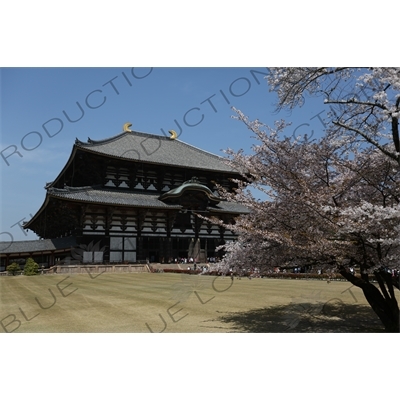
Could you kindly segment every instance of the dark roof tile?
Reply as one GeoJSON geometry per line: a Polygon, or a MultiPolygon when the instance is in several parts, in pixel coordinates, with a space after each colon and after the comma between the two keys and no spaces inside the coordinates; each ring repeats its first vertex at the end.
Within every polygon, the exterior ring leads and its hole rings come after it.
{"type": "Polygon", "coordinates": [[[227,165],[224,158],[200,149],[177,139],[172,139],[162,136],[138,132],[125,132],[111,138],[97,141],[89,139],[88,142],[82,142],[77,139],[75,143],[76,146],[92,152],[125,159],[136,160],[158,164],[224,172],[235,172],[232,168],[227,165]]]}
{"type": "Polygon", "coordinates": [[[105,189],[98,189],[94,187],[83,187],[77,188],[67,187],[63,189],[51,188],[48,189],[48,194],[52,196],[69,200],[114,205],[119,205],[137,207],[162,208],[170,208],[177,209],[181,208],[180,206],[168,205],[158,199],[159,195],[155,194],[134,193],[130,192],[112,189],[109,190],[105,189]]]}
{"type": "Polygon", "coordinates": [[[43,251],[43,252],[48,251],[63,249],[67,249],[76,245],[76,237],[64,237],[66,238],[49,239],[22,241],[0,242],[0,250],[1,254],[22,253],[38,252],[43,251]]]}

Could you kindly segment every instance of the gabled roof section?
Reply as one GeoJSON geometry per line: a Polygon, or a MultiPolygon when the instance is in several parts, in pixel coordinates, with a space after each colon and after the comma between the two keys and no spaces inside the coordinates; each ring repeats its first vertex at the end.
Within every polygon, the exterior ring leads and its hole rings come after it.
{"type": "Polygon", "coordinates": [[[76,147],[95,153],[118,158],[138,161],[139,160],[146,162],[157,164],[223,172],[235,172],[232,168],[227,165],[223,157],[218,156],[176,139],[172,139],[168,137],[133,131],[129,132],[127,131],[113,137],[102,140],[93,140],[89,138],[86,143],[76,139],[75,144],[76,147]]]}
{"type": "Polygon", "coordinates": [[[176,199],[182,196],[185,192],[190,191],[195,191],[200,192],[205,194],[208,198],[214,205],[219,203],[222,199],[214,195],[210,189],[206,186],[200,183],[196,177],[193,177],[192,179],[185,182],[180,186],[169,191],[163,194],[159,197],[162,201],[169,199],[176,199]]]}

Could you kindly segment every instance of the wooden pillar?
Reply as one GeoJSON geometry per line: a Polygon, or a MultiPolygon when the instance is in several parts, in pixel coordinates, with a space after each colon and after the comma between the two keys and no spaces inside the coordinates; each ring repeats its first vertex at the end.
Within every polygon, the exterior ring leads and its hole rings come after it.
{"type": "Polygon", "coordinates": [[[160,262],[169,263],[172,258],[172,241],[170,237],[161,237],[159,238],[160,258],[160,262]]]}
{"type": "Polygon", "coordinates": [[[165,237],[158,237],[158,250],[159,248],[158,257],[158,262],[162,263],[166,263],[167,262],[166,255],[166,250],[165,237]]]}
{"type": "Polygon", "coordinates": [[[141,232],[138,232],[137,243],[137,259],[141,261],[143,261],[146,257],[144,249],[144,241],[142,235],[141,237],[141,232]]]}
{"type": "Polygon", "coordinates": [[[144,209],[139,209],[137,212],[136,219],[137,241],[137,260],[141,261],[145,259],[145,251],[143,242],[142,231],[147,211],[144,209]]]}
{"type": "MultiPolygon", "coordinates": [[[[219,246],[225,244],[224,236],[225,230],[225,228],[221,226],[219,226],[219,230],[220,236],[219,242],[218,244],[219,246]]],[[[223,250],[219,250],[218,253],[218,257],[221,259],[224,253],[224,251],[223,250]]]]}
{"type": "Polygon", "coordinates": [[[49,256],[49,267],[53,266],[54,264],[54,251],[51,251],[51,252],[49,256]]]}
{"type": "Polygon", "coordinates": [[[165,258],[166,262],[174,261],[173,260],[173,250],[171,234],[176,218],[178,214],[178,211],[171,211],[166,214],[166,224],[165,226],[167,235],[165,242],[165,258]]]}

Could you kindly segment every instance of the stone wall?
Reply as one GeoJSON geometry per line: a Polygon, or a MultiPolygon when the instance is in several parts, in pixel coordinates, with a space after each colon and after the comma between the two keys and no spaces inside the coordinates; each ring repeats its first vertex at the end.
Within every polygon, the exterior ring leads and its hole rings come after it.
{"type": "Polygon", "coordinates": [[[149,267],[145,264],[140,265],[134,264],[136,265],[61,265],[54,268],[54,272],[62,274],[70,274],[89,273],[94,275],[105,272],[110,273],[146,273],[150,272],[149,267]]]}

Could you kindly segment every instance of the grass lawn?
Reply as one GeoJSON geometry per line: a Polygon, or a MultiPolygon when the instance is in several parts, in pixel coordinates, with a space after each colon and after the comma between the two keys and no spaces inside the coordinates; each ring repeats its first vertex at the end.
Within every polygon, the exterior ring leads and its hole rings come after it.
{"type": "Polygon", "coordinates": [[[5,277],[0,277],[0,332],[145,332],[271,332],[383,332],[382,325],[366,301],[361,290],[346,282],[326,281],[265,279],[234,279],[218,277],[174,274],[156,274],[138,273],[114,274],[104,273],[97,276],[88,274],[70,275],[49,275],[5,277]]]}

